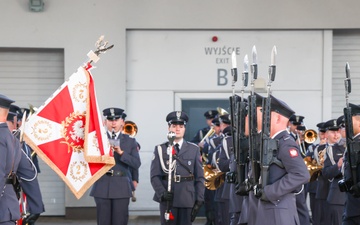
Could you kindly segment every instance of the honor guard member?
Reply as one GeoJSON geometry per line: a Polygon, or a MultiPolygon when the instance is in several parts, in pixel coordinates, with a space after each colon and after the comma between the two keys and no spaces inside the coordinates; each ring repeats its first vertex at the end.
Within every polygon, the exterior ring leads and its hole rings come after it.
{"type": "MultiPolygon", "coordinates": [[[[196,144],[199,144],[200,142],[208,132],[211,128],[212,125],[211,124],[213,119],[218,115],[218,111],[216,110],[209,110],[204,113],[204,117],[206,118],[206,122],[208,126],[203,128],[199,130],[190,142],[192,142],[196,144]]],[[[203,146],[199,146],[202,148],[203,148],[203,146]]]]}
{"type": "Polygon", "coordinates": [[[103,114],[105,117],[105,122],[107,130],[107,135],[114,151],[115,166],[111,168],[108,172],[95,182],[89,196],[93,196],[95,200],[97,211],[97,225],[124,225],[128,224],[129,210],[128,208],[130,199],[132,196],[132,183],[131,179],[130,168],[134,169],[138,169],[141,164],[140,157],[137,148],[137,144],[136,140],[121,132],[123,130],[124,122],[122,115],[125,110],[118,108],[107,108],[103,110],[103,114]]]}
{"type": "Polygon", "coordinates": [[[191,225],[195,218],[197,213],[204,201],[204,173],[202,165],[199,147],[196,145],[183,139],[188,121],[188,117],[186,113],[179,111],[175,111],[168,114],[166,118],[168,125],[168,130],[176,134],[174,145],[176,153],[173,157],[173,164],[169,165],[168,142],[155,146],[153,158],[151,163],[150,174],[151,184],[155,192],[153,200],[159,203],[161,224],[191,225]],[[174,217],[174,220],[165,221],[165,212],[168,205],[174,217]],[[169,172],[172,173],[171,191],[168,193],[168,178],[169,172]]]}
{"type": "MultiPolygon", "coordinates": [[[[24,146],[28,145],[24,142],[19,144],[22,146],[21,159],[16,174],[20,181],[20,185],[23,191],[26,196],[26,209],[22,208],[24,217],[21,224],[34,225],[36,221],[39,217],[45,210],[41,192],[39,184],[37,177],[37,171],[35,166],[31,158],[24,150],[24,146]]],[[[20,131],[16,129],[17,125],[17,121],[16,117],[21,117],[18,110],[14,110],[18,108],[16,105],[11,105],[7,120],[7,123],[10,131],[16,130],[14,134],[16,138],[20,138],[20,131]]],[[[22,207],[24,203],[20,201],[22,207]]]]}
{"type": "MultiPolygon", "coordinates": [[[[360,166],[358,163],[356,166],[356,179],[357,183],[355,185],[352,176],[352,171],[347,158],[349,153],[348,149],[345,150],[343,165],[344,163],[344,182],[339,183],[340,187],[342,191],[346,191],[346,200],[343,217],[342,225],[356,225],[360,224],[360,182],[359,184],[360,178],[360,166]]],[[[351,103],[349,105],[351,108],[351,112],[353,131],[353,150],[357,152],[360,150],[360,105],[356,105],[351,103]]],[[[347,124],[344,125],[347,126],[347,124]]]]}
{"type": "MultiPolygon", "coordinates": [[[[229,218],[228,223],[223,223],[226,224],[235,225],[242,224],[247,221],[240,221],[240,216],[242,208],[244,196],[242,196],[235,194],[236,179],[237,175],[237,164],[235,160],[233,145],[233,138],[231,132],[232,127],[229,125],[230,133],[224,137],[220,146],[220,153],[218,163],[219,168],[222,172],[226,173],[225,181],[223,186],[223,190],[221,198],[229,201],[229,205],[227,209],[229,218]]],[[[240,148],[249,148],[249,144],[247,138],[245,142],[240,143],[240,148]]],[[[245,127],[245,135],[250,134],[247,132],[245,127]]],[[[247,123],[247,116],[245,120],[247,123]]]]}
{"type": "Polygon", "coordinates": [[[268,182],[259,188],[257,186],[254,190],[255,195],[260,199],[258,206],[256,225],[296,225],[300,224],[296,207],[295,198],[294,193],[299,192],[298,188],[309,180],[310,177],[304,162],[300,154],[298,146],[286,129],[288,124],[289,118],[295,113],[286,103],[270,95],[271,101],[271,113],[270,136],[273,139],[277,140],[278,149],[276,153],[274,151],[273,160],[278,161],[269,165],[268,174],[268,182]]]}
{"type": "MultiPolygon", "coordinates": [[[[304,133],[306,129],[306,128],[303,124],[304,117],[302,116],[294,115],[290,118],[289,122],[290,126],[290,134],[295,140],[299,147],[302,159],[303,158],[305,158],[308,144],[304,141],[304,133]],[[291,119],[294,120],[290,122],[291,119]],[[292,129],[295,127],[295,130],[292,129]],[[294,137],[294,133],[295,131],[295,135],[294,137]]],[[[310,219],[309,210],[307,206],[306,200],[307,192],[307,187],[308,183],[306,183],[303,187],[303,191],[300,191],[302,192],[296,194],[296,201],[297,211],[299,216],[299,220],[301,225],[310,225],[310,219]]]]}
{"type": "Polygon", "coordinates": [[[16,193],[12,184],[20,162],[21,150],[20,146],[13,135],[10,132],[6,122],[9,111],[10,106],[14,101],[5,96],[0,93],[0,161],[1,159],[0,168],[0,224],[5,225],[12,225],[16,224],[16,221],[20,219],[19,202],[16,193]]]}
{"type": "MultiPolygon", "coordinates": [[[[314,180],[308,183],[307,186],[307,190],[309,194],[310,202],[311,217],[312,225],[320,225],[321,213],[321,205],[319,200],[315,198],[316,196],[317,182],[318,184],[317,178],[321,170],[312,175],[312,179],[314,179],[314,180]]],[[[326,130],[324,127],[325,122],[321,122],[316,125],[318,129],[318,136],[320,141],[319,143],[310,145],[307,150],[306,157],[310,157],[308,158],[315,164],[317,164],[317,162],[314,155],[315,151],[318,152],[319,146],[323,146],[319,148],[321,150],[325,148],[326,141],[325,134],[326,130]]]]}
{"type": "Polygon", "coordinates": [[[329,192],[327,197],[327,201],[329,205],[326,215],[329,217],[331,222],[330,225],[336,225],[341,224],[345,201],[345,193],[341,192],[338,185],[338,180],[342,179],[342,175],[341,170],[343,162],[343,156],[345,149],[344,145],[339,145],[338,142],[340,139],[340,134],[339,129],[340,127],[337,123],[337,119],[333,119],[326,122],[324,126],[325,126],[327,130],[326,133],[328,141],[328,145],[326,149],[326,158],[324,162],[324,166],[322,172],[324,177],[329,180],[330,184],[329,192]]]}
{"type": "Polygon", "coordinates": [[[346,147],[346,133],[345,126],[344,115],[342,115],[337,119],[337,123],[339,127],[340,136],[340,140],[338,142],[339,145],[343,145],[345,149],[346,147]]]}
{"type": "MultiPolygon", "coordinates": [[[[244,221],[248,223],[248,225],[252,225],[255,224],[257,216],[257,208],[259,199],[255,197],[255,196],[252,188],[249,192],[248,196],[248,201],[246,201],[246,197],[243,202],[242,211],[240,217],[241,221],[244,221]],[[242,218],[246,218],[247,219],[242,219],[242,218]]],[[[257,119],[256,124],[258,135],[257,133],[256,142],[256,146],[253,153],[259,155],[260,153],[260,134],[262,130],[262,110],[263,96],[255,92],[254,94],[256,97],[256,117],[257,119]]],[[[252,186],[257,182],[253,176],[252,167],[251,162],[249,162],[248,167],[248,175],[250,182],[252,186]]],[[[249,130],[249,136],[251,135],[250,126],[251,125],[247,125],[249,130]]],[[[246,121],[249,122],[250,124],[250,121],[246,121]]],[[[250,148],[249,151],[251,150],[250,148]]]]}

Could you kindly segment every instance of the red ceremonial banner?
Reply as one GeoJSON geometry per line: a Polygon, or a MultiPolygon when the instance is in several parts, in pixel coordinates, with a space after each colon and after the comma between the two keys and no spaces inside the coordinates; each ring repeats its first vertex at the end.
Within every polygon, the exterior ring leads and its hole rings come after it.
{"type": "Polygon", "coordinates": [[[24,140],[39,156],[43,160],[59,175],[78,199],[83,195],[90,186],[115,164],[114,159],[111,154],[111,148],[107,138],[105,129],[102,125],[101,117],[97,103],[94,84],[92,77],[88,70],[80,67],[55,93],[32,115],[27,120],[24,129],[24,140]]]}

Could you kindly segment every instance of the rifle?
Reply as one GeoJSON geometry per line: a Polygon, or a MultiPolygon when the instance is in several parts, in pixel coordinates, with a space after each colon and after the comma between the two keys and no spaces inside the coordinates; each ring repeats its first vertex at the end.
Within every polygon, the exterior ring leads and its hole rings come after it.
{"type": "Polygon", "coordinates": [[[262,193],[261,188],[263,188],[267,185],[268,181],[268,172],[269,167],[272,163],[273,159],[273,152],[278,149],[278,142],[270,137],[271,115],[271,96],[270,92],[271,84],[275,79],[276,67],[275,63],[276,49],[275,45],[272,50],[271,59],[271,64],[269,67],[269,74],[267,88],[267,97],[263,99],[263,107],[262,105],[263,113],[262,127],[261,140],[260,154],[261,178],[261,184],[255,186],[254,191],[255,196],[260,198],[262,193]]]}
{"type": "Polygon", "coordinates": [[[232,96],[229,97],[230,104],[231,128],[232,126],[231,132],[233,145],[232,149],[235,153],[236,146],[238,146],[238,139],[234,137],[236,137],[238,136],[237,127],[237,114],[239,106],[238,107],[239,98],[240,97],[235,94],[235,84],[237,81],[238,76],[237,72],[236,61],[236,55],[234,50],[232,53],[232,67],[231,71],[232,77],[232,96]]]}
{"type": "Polygon", "coordinates": [[[351,178],[350,180],[354,183],[352,184],[357,184],[357,174],[356,169],[360,162],[359,160],[359,156],[360,150],[356,142],[354,142],[354,136],[352,118],[352,111],[351,107],[349,103],[349,95],[351,92],[350,68],[348,63],[346,63],[345,69],[346,75],[346,79],[344,80],[345,86],[345,92],[346,106],[344,109],[344,118],[345,124],[346,140],[347,152],[348,152],[347,156],[347,160],[351,169],[351,178]]]}
{"type": "Polygon", "coordinates": [[[248,65],[249,63],[247,54],[244,58],[244,71],[242,74],[242,80],[241,97],[240,102],[237,102],[238,108],[238,112],[236,120],[237,127],[236,136],[232,137],[237,140],[237,144],[234,148],[234,153],[235,159],[237,166],[237,181],[236,194],[242,195],[247,193],[244,193],[244,186],[246,175],[245,171],[246,165],[246,161],[248,154],[247,138],[245,135],[245,120],[247,113],[247,105],[244,99],[244,91],[247,86],[248,82],[248,65]]]}
{"type": "Polygon", "coordinates": [[[249,137],[249,159],[251,163],[251,177],[249,190],[252,186],[258,184],[260,175],[260,163],[259,150],[257,145],[259,136],[258,132],[257,121],[257,107],[256,102],[257,98],[255,94],[254,87],[255,80],[257,79],[258,70],[257,65],[257,55],[256,48],[257,47],[253,46],[252,53],[253,59],[253,63],[251,67],[251,74],[252,72],[251,81],[251,93],[248,98],[249,108],[248,107],[249,129],[250,130],[249,137]]]}
{"type": "MultiPolygon", "coordinates": [[[[167,135],[167,136],[169,143],[167,150],[167,151],[169,155],[169,160],[168,179],[168,184],[167,191],[170,192],[171,192],[172,173],[172,168],[171,170],[173,156],[174,150],[174,145],[173,143],[175,139],[176,135],[174,132],[170,131],[167,135]]],[[[173,220],[174,218],[170,208],[170,201],[167,201],[167,209],[166,209],[164,217],[166,221],[173,220]]]]}

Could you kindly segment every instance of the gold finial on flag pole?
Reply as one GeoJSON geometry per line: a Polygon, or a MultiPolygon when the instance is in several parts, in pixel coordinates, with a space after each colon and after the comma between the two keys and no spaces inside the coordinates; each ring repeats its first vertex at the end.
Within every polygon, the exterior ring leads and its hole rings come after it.
{"type": "Polygon", "coordinates": [[[94,62],[95,64],[100,59],[99,55],[102,53],[106,53],[106,51],[112,48],[113,48],[114,45],[106,46],[108,45],[108,41],[104,41],[104,35],[103,35],[96,41],[95,46],[96,46],[96,50],[95,52],[91,50],[89,52],[87,55],[89,57],[89,61],[86,64],[88,68],[90,64],[94,62]]]}

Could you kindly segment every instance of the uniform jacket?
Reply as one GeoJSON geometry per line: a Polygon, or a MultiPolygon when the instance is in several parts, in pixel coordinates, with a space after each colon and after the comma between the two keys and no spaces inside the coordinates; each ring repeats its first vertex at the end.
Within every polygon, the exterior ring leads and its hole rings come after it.
{"type": "Polygon", "coordinates": [[[210,129],[210,127],[206,127],[204,128],[203,128],[199,130],[198,131],[191,141],[190,142],[197,144],[199,143],[208,132],[210,129]]]}
{"type": "MultiPolygon", "coordinates": [[[[360,216],[360,198],[355,198],[351,193],[347,192],[346,192],[346,201],[344,213],[345,218],[351,217],[360,216]]],[[[348,152],[346,151],[344,158],[344,179],[347,180],[351,179],[351,169],[348,162],[347,157],[348,152]]],[[[359,183],[360,179],[360,165],[358,165],[357,168],[357,180],[359,183]]],[[[354,139],[355,142],[360,142],[360,136],[356,136],[354,139]]]]}
{"type": "MultiPolygon", "coordinates": [[[[193,208],[195,201],[204,201],[204,192],[205,188],[204,181],[204,172],[202,166],[202,162],[199,147],[193,143],[187,142],[184,140],[179,153],[177,153],[178,160],[181,160],[182,165],[176,161],[176,175],[187,177],[192,175],[188,172],[191,171],[195,179],[192,181],[172,182],[171,186],[174,196],[172,205],[173,207],[188,208],[193,208]],[[184,168],[185,165],[188,169],[184,168]]],[[[160,203],[161,197],[168,187],[168,181],[166,177],[168,174],[163,171],[160,161],[158,150],[158,146],[155,146],[153,157],[150,170],[150,177],[152,186],[155,192],[153,200],[160,203]]],[[[168,141],[160,145],[162,158],[165,166],[168,170],[169,155],[167,153],[168,141]]],[[[172,176],[174,175],[174,170],[172,176]]]]}
{"type": "Polygon", "coordinates": [[[6,180],[8,176],[11,171],[16,172],[20,161],[21,150],[19,141],[12,135],[6,123],[1,123],[0,126],[0,161],[1,159],[0,168],[0,222],[13,221],[20,219],[19,203],[14,190],[12,184],[6,184],[6,180]]]}
{"type": "Polygon", "coordinates": [[[299,224],[299,222],[295,200],[294,192],[298,191],[297,188],[309,180],[310,176],[299,151],[298,146],[286,130],[285,130],[276,135],[274,139],[278,141],[278,147],[277,158],[282,162],[284,169],[275,164],[269,165],[269,171],[268,184],[264,188],[264,193],[269,201],[259,201],[256,224],[260,225],[272,224],[283,225],[299,224]]]}
{"type": "Polygon", "coordinates": [[[42,199],[42,196],[36,172],[34,166],[31,162],[24,151],[22,151],[21,156],[21,160],[16,174],[17,174],[21,181],[20,184],[22,188],[24,193],[26,194],[26,198],[28,206],[28,211],[33,214],[39,214],[45,211],[44,206],[42,199]]]}
{"type": "Polygon", "coordinates": [[[329,204],[333,204],[344,205],[345,203],[345,193],[340,191],[338,184],[338,180],[342,179],[342,174],[340,169],[338,168],[337,163],[341,157],[342,157],[345,150],[344,146],[342,145],[335,144],[332,146],[328,146],[327,152],[326,154],[327,154],[326,158],[324,162],[324,167],[322,171],[324,178],[328,179],[330,183],[329,192],[327,197],[327,201],[329,204]],[[332,154],[335,163],[334,166],[330,159],[331,154],[332,154]],[[331,153],[328,152],[329,151],[331,151],[331,153]]]}
{"type": "Polygon", "coordinates": [[[106,174],[102,176],[99,180],[95,182],[89,196],[112,199],[119,198],[130,198],[132,195],[132,180],[130,168],[134,169],[138,169],[141,164],[140,157],[137,148],[137,143],[135,139],[130,137],[126,134],[120,133],[118,137],[116,138],[120,140],[120,148],[125,152],[120,156],[118,153],[114,152],[115,166],[110,170],[116,171],[120,171],[125,175],[121,176],[110,176],[106,174]]]}

